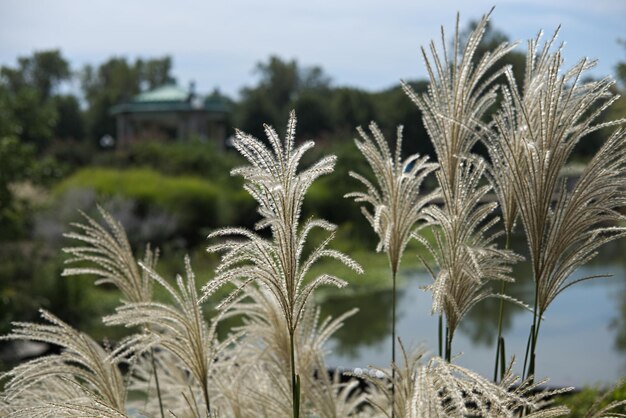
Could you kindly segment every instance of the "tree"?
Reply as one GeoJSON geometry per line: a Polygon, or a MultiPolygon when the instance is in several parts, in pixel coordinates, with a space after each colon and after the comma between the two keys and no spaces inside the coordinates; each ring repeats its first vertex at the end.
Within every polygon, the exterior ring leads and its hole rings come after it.
{"type": "Polygon", "coordinates": [[[375,105],[371,94],[362,90],[351,88],[339,88],[333,90],[331,106],[333,119],[333,124],[335,129],[352,134],[356,126],[367,126],[372,120],[376,119],[375,105]]]}
{"type": "Polygon", "coordinates": [[[32,57],[22,57],[18,58],[18,68],[13,68],[3,67],[0,71],[4,82],[10,91],[16,92],[25,87],[31,87],[35,89],[39,95],[42,102],[48,99],[55,91],[62,82],[68,80],[71,75],[69,64],[62,56],[60,50],[45,51],[35,52],[32,57]]]}
{"type": "Polygon", "coordinates": [[[53,104],[58,114],[54,131],[54,137],[64,139],[82,139],[85,133],[83,115],[78,99],[72,95],[57,95],[52,98],[53,104]]]}
{"type": "Polygon", "coordinates": [[[61,83],[68,80],[71,75],[69,64],[62,56],[59,50],[35,52],[31,57],[19,57],[17,68],[5,67],[0,68],[0,102],[4,111],[2,115],[2,133],[6,135],[16,135],[23,141],[36,144],[41,150],[54,135],[59,114],[52,99],[61,83]]]}
{"type": "MultiPolygon", "coordinates": [[[[403,125],[404,129],[403,133],[404,139],[403,151],[407,155],[418,153],[421,155],[429,155],[434,158],[435,154],[433,150],[432,143],[428,140],[428,136],[425,128],[423,124],[421,111],[414,105],[402,90],[401,86],[398,85],[384,91],[374,94],[372,99],[376,107],[376,119],[386,137],[394,137],[397,125],[403,125]]],[[[425,91],[428,85],[426,81],[418,81],[409,83],[417,93],[425,91]]]]}
{"type": "Polygon", "coordinates": [[[23,226],[23,217],[20,210],[16,206],[14,201],[13,194],[9,187],[13,182],[22,180],[28,176],[33,164],[34,153],[32,146],[24,144],[16,138],[12,137],[0,137],[0,241],[9,239],[13,239],[19,235],[23,226]]]}
{"type": "Polygon", "coordinates": [[[151,89],[175,80],[171,74],[172,61],[170,57],[146,60],[138,59],[133,63],[122,57],[113,57],[99,66],[97,69],[90,65],[84,68],[81,75],[81,82],[84,94],[89,106],[87,114],[87,130],[92,138],[99,138],[106,134],[112,134],[116,131],[115,121],[109,112],[111,107],[123,101],[127,101],[140,92],[147,89],[151,89]]]}
{"type": "MultiPolygon", "coordinates": [[[[295,60],[285,61],[278,57],[272,55],[267,62],[259,62],[254,71],[261,76],[256,87],[244,88],[241,93],[242,98],[237,114],[237,127],[258,137],[263,137],[260,127],[259,120],[274,126],[283,126],[286,122],[287,116],[291,108],[296,108],[299,97],[304,97],[304,102],[301,106],[316,112],[320,124],[325,125],[330,123],[327,118],[323,115],[326,104],[321,103],[325,98],[321,96],[314,97],[316,93],[323,93],[327,91],[330,85],[330,79],[320,67],[301,67],[295,60]]],[[[303,134],[309,134],[316,130],[309,123],[309,132],[302,131],[303,134]]]]}
{"type": "Polygon", "coordinates": [[[176,80],[171,76],[172,64],[171,57],[167,56],[159,59],[150,59],[146,61],[139,59],[136,61],[135,65],[139,74],[139,77],[142,90],[151,89],[167,84],[173,83],[176,80]]]}
{"type": "Polygon", "coordinates": [[[329,98],[325,91],[321,91],[312,89],[309,89],[302,92],[295,101],[293,106],[298,116],[298,128],[302,137],[309,139],[312,137],[316,137],[325,132],[329,131],[333,128],[332,123],[332,117],[329,108],[329,98]]]}

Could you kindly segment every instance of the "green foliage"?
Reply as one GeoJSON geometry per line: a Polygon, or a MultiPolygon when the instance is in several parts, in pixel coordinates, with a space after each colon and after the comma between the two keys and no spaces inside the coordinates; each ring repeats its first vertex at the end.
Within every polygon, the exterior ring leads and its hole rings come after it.
{"type": "MultiPolygon", "coordinates": [[[[63,260],[61,256],[50,257],[41,246],[19,242],[15,244],[3,244],[0,248],[0,257],[3,261],[0,265],[0,332],[5,333],[9,331],[11,321],[36,320],[38,308],[44,308],[52,311],[74,326],[91,330],[91,335],[103,336],[103,328],[99,317],[111,311],[119,296],[107,290],[93,288],[88,282],[79,280],[69,280],[60,275],[63,265],[63,260]]],[[[108,336],[113,337],[109,331],[108,336]]]]}
{"type": "MultiPolygon", "coordinates": [[[[415,106],[411,102],[403,91],[399,84],[389,89],[372,95],[372,100],[375,104],[376,120],[381,128],[385,136],[390,137],[394,137],[397,125],[403,125],[405,141],[404,150],[405,155],[415,154],[436,156],[423,124],[421,111],[415,106]]],[[[408,84],[417,92],[421,93],[426,91],[427,85],[426,81],[408,82],[408,84]]]]}
{"type": "Polygon", "coordinates": [[[60,113],[52,99],[59,85],[70,78],[70,70],[68,62],[63,58],[59,50],[35,52],[31,57],[19,57],[17,68],[5,67],[0,68],[0,102],[5,111],[3,117],[7,125],[0,134],[16,134],[24,141],[36,144],[41,147],[54,136],[60,113]]]}
{"type": "MultiPolygon", "coordinates": [[[[619,383],[616,387],[607,390],[596,387],[587,387],[574,394],[561,396],[555,400],[555,404],[569,407],[571,411],[569,415],[570,418],[586,418],[591,415],[588,414],[593,405],[595,410],[599,410],[605,407],[614,401],[622,401],[626,399],[626,381],[619,383]],[[594,404],[601,398],[601,402],[597,405],[594,404]]],[[[626,414],[626,406],[620,406],[622,407],[612,411],[613,416],[618,416],[617,413],[626,414]]]]}
{"type": "Polygon", "coordinates": [[[94,138],[99,138],[106,134],[112,134],[116,132],[115,120],[109,113],[110,108],[119,103],[130,99],[144,89],[153,88],[174,80],[170,73],[172,64],[170,56],[158,59],[143,60],[139,59],[132,63],[128,62],[126,58],[114,57],[103,63],[96,69],[90,65],[86,66],[82,72],[81,79],[83,91],[89,106],[87,113],[87,129],[90,136],[94,138]]]}
{"type": "MultiPolygon", "coordinates": [[[[329,124],[329,117],[324,112],[324,107],[319,101],[320,97],[315,94],[328,88],[330,84],[330,80],[320,67],[301,67],[295,60],[285,61],[276,56],[271,56],[267,62],[261,62],[257,64],[256,71],[260,78],[258,86],[245,88],[241,91],[242,101],[237,113],[236,124],[240,129],[260,138],[264,137],[262,127],[264,123],[275,126],[282,126],[287,122],[285,117],[290,109],[297,106],[300,96],[306,93],[301,106],[311,109],[315,112],[314,121],[329,124]]],[[[306,123],[307,127],[312,130],[319,129],[312,123],[306,123]]],[[[317,132],[303,132],[303,134],[314,134],[317,132]]]]}
{"type": "Polygon", "coordinates": [[[376,116],[376,109],[372,94],[363,90],[353,88],[341,87],[331,90],[332,97],[330,106],[331,110],[334,129],[340,132],[348,132],[351,134],[356,126],[365,126],[375,119],[379,119],[376,116]]]}
{"type": "Polygon", "coordinates": [[[23,87],[16,91],[9,91],[1,80],[0,83],[0,96],[2,96],[3,106],[5,110],[3,118],[6,118],[6,127],[2,128],[4,135],[15,135],[25,142],[35,144],[40,148],[44,147],[47,142],[52,138],[57,118],[57,113],[50,101],[43,102],[38,92],[33,87],[27,86],[23,87]]]}
{"type": "Polygon", "coordinates": [[[105,201],[115,196],[131,200],[134,204],[134,212],[140,216],[146,216],[152,207],[168,212],[175,220],[176,224],[173,235],[162,239],[184,238],[189,246],[204,242],[207,230],[226,224],[236,219],[248,225],[253,224],[254,205],[250,198],[239,192],[232,192],[227,188],[219,186],[215,183],[192,176],[167,176],[148,168],[121,170],[106,168],[89,168],[80,170],[54,187],[53,194],[58,197],[71,189],[93,189],[100,200],[105,201]]]}
{"type": "Polygon", "coordinates": [[[366,161],[354,150],[354,145],[350,141],[338,140],[325,148],[321,147],[313,151],[311,157],[316,158],[320,155],[329,153],[337,156],[338,164],[334,172],[320,179],[310,187],[303,208],[305,218],[311,216],[320,217],[342,226],[346,231],[350,231],[350,239],[359,243],[355,244],[362,248],[375,246],[376,236],[372,230],[367,227],[359,208],[348,199],[341,197],[354,190],[356,181],[348,176],[348,171],[354,171],[367,172],[368,168],[366,161]]]}
{"type": "Polygon", "coordinates": [[[114,153],[101,155],[96,162],[103,165],[122,167],[138,166],[151,168],[164,174],[173,175],[192,174],[213,181],[217,179],[230,180],[229,172],[233,168],[242,163],[241,159],[233,153],[220,150],[213,141],[202,142],[198,141],[175,142],[139,141],[133,143],[127,148],[118,150],[114,153]]]}
{"type": "Polygon", "coordinates": [[[310,89],[303,92],[298,98],[294,105],[296,113],[303,116],[299,118],[299,130],[304,138],[308,138],[326,133],[333,129],[332,122],[332,116],[329,110],[328,101],[328,93],[324,90],[314,90],[310,89]]]}
{"type": "Polygon", "coordinates": [[[120,196],[132,199],[137,203],[136,210],[140,213],[146,213],[149,207],[155,206],[177,215],[180,235],[191,241],[196,242],[203,240],[203,233],[196,230],[200,224],[210,228],[219,225],[218,210],[219,191],[217,187],[198,178],[188,176],[172,177],[166,176],[149,169],[114,170],[109,169],[88,168],[79,171],[56,186],[54,190],[55,195],[73,188],[86,189],[92,189],[103,199],[120,196]]]}
{"type": "Polygon", "coordinates": [[[24,214],[16,204],[10,185],[14,182],[28,178],[32,168],[34,159],[34,151],[32,146],[23,144],[15,138],[7,137],[0,139],[0,241],[9,239],[13,239],[18,236],[23,232],[26,221],[24,214]]]}
{"type": "MultiPolygon", "coordinates": [[[[626,61],[620,61],[616,66],[616,77],[617,81],[621,84],[621,89],[626,89],[626,61]]],[[[624,47],[624,52],[626,52],[626,40],[622,39],[621,38],[618,42],[624,47]]]]}
{"type": "Polygon", "coordinates": [[[58,116],[54,130],[54,137],[61,139],[84,139],[85,131],[83,116],[78,99],[72,95],[57,95],[52,98],[52,102],[57,111],[58,116]]]}
{"type": "Polygon", "coordinates": [[[14,68],[3,67],[0,71],[4,84],[5,82],[10,90],[15,92],[27,86],[34,88],[42,100],[48,99],[54,92],[61,82],[67,80],[70,76],[70,68],[68,63],[62,56],[60,50],[47,50],[33,53],[32,57],[22,57],[18,58],[18,68],[14,68]]]}

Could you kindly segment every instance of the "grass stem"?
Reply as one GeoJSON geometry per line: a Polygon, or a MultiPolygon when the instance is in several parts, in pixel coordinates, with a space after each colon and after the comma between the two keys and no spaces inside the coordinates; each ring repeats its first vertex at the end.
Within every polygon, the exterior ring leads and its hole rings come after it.
{"type": "Polygon", "coordinates": [[[392,290],[392,362],[391,360],[392,373],[391,392],[392,396],[391,417],[395,418],[395,385],[396,351],[395,347],[396,343],[396,278],[397,274],[394,268],[392,271],[392,281],[393,285],[392,290]]]}
{"type": "Polygon", "coordinates": [[[155,378],[155,382],[159,404],[161,418],[164,418],[164,410],[163,406],[161,393],[159,381],[156,365],[154,355],[153,348],[151,348],[150,351],[151,362],[153,371],[155,378]]]}

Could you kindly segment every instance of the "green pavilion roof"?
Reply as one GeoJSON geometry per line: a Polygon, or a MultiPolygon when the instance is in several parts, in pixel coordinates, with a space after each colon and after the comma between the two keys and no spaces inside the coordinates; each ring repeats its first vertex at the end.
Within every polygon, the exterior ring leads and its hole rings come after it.
{"type": "Polygon", "coordinates": [[[227,98],[216,93],[205,97],[193,94],[188,90],[173,84],[156,87],[155,89],[138,94],[131,101],[116,105],[111,108],[110,113],[114,115],[122,113],[172,112],[193,112],[202,111],[218,113],[228,113],[230,110],[230,103],[227,98]]]}

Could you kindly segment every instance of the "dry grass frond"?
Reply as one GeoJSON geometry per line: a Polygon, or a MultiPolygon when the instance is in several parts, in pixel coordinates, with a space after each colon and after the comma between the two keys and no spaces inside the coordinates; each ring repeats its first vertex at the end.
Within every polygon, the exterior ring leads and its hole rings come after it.
{"type": "Polygon", "coordinates": [[[134,409],[149,417],[156,417],[160,415],[159,395],[165,411],[169,411],[175,416],[181,418],[206,418],[206,412],[199,409],[197,400],[203,399],[202,390],[188,368],[179,358],[168,351],[162,349],[154,351],[152,355],[141,355],[137,357],[137,361],[129,371],[130,375],[128,390],[134,400],[129,403],[129,407],[134,409]],[[160,393],[157,393],[154,376],[154,368],[158,369],[160,393]],[[152,356],[154,356],[154,366],[153,368],[152,356]]]}
{"type": "Polygon", "coordinates": [[[392,413],[399,417],[408,417],[410,414],[412,399],[414,394],[416,381],[415,378],[417,372],[423,365],[424,356],[428,353],[425,349],[421,348],[414,350],[409,354],[401,343],[400,344],[403,362],[402,367],[397,364],[392,364],[392,370],[373,367],[374,373],[350,373],[356,377],[363,379],[371,385],[372,389],[368,395],[368,401],[378,411],[386,417],[391,417],[392,413]],[[395,380],[393,394],[391,388],[392,380],[395,380]]]}
{"type": "Polygon", "coordinates": [[[185,257],[186,280],[177,275],[175,288],[148,266],[141,265],[152,279],[158,282],[167,292],[171,298],[171,305],[154,302],[127,304],[118,308],[116,313],[104,318],[105,323],[112,325],[124,325],[128,327],[146,326],[146,338],[134,340],[125,347],[128,351],[143,352],[151,344],[161,347],[175,356],[194,377],[202,392],[206,409],[211,410],[209,396],[212,364],[220,351],[227,345],[233,342],[234,336],[218,343],[216,337],[217,320],[210,325],[206,323],[198,298],[195,276],[191,268],[189,258],[185,257]]]}
{"type": "MultiPolygon", "coordinates": [[[[602,403],[612,394],[613,390],[606,390],[603,395],[598,397],[585,415],[585,418],[621,418],[626,417],[626,400],[618,400],[610,402],[607,406],[602,407],[602,403]]],[[[614,389],[622,386],[624,382],[623,381],[616,383],[616,384],[614,389]]]]}
{"type": "Polygon", "coordinates": [[[388,255],[391,269],[394,273],[398,271],[401,258],[416,224],[420,218],[422,210],[438,193],[432,193],[422,197],[419,193],[424,179],[437,168],[437,164],[428,163],[428,157],[421,157],[416,153],[403,161],[401,157],[402,137],[402,126],[398,127],[394,155],[390,149],[385,138],[376,124],[372,122],[369,127],[372,137],[360,128],[358,130],[362,140],[355,139],[356,145],[368,162],[377,181],[376,186],[359,174],[350,171],[350,175],[360,181],[366,188],[366,192],[354,192],[344,196],[354,198],[356,202],[365,203],[372,205],[372,212],[362,206],[362,211],[379,237],[380,241],[376,251],[385,251],[388,255]]]}
{"type": "Polygon", "coordinates": [[[233,170],[233,174],[241,174],[246,182],[244,187],[257,201],[262,219],[257,225],[258,229],[270,227],[272,240],[265,239],[253,232],[239,228],[227,228],[211,233],[210,238],[228,236],[240,238],[209,247],[210,252],[224,252],[221,264],[217,269],[217,276],[203,288],[205,298],[225,283],[239,282],[244,283],[228,298],[221,303],[222,308],[233,301],[241,289],[253,281],[267,288],[277,301],[286,320],[289,332],[294,333],[308,299],[318,286],[329,284],[341,287],[347,283],[339,278],[324,274],[307,281],[307,274],[311,266],[321,258],[328,257],[336,259],[358,272],[362,272],[361,267],[345,254],[326,248],[334,236],[335,226],[323,220],[310,220],[300,227],[300,213],[306,191],[318,177],[333,171],[336,157],[332,156],[323,158],[308,169],[298,172],[299,161],[304,153],[313,146],[313,142],[307,142],[295,148],[295,136],[296,116],[291,112],[285,140],[281,141],[273,128],[266,125],[265,129],[271,148],[266,147],[261,141],[238,130],[234,146],[252,165],[233,170]],[[330,231],[330,236],[303,260],[304,249],[309,232],[316,227],[330,231]]]}
{"type": "Polygon", "coordinates": [[[523,389],[513,389],[511,382],[518,382],[518,378],[507,376],[505,382],[510,385],[498,385],[470,370],[450,363],[438,357],[433,357],[417,377],[416,391],[412,406],[412,417],[456,417],[475,416],[499,418],[504,417],[517,417],[522,407],[528,408],[531,412],[529,416],[537,418],[543,418],[568,415],[569,409],[562,407],[551,407],[542,409],[546,398],[571,389],[571,388],[554,392],[541,392],[536,395],[531,395],[531,391],[525,383],[520,384],[523,389]],[[431,393],[437,397],[424,398],[424,393],[431,393]]]}
{"type": "MultiPolygon", "coordinates": [[[[446,417],[461,417],[474,416],[500,418],[505,417],[516,418],[523,407],[530,409],[529,417],[544,418],[567,415],[569,409],[562,407],[549,407],[545,400],[572,388],[555,391],[536,391],[537,387],[546,381],[532,384],[527,381],[519,383],[519,378],[511,373],[511,366],[507,371],[504,380],[498,385],[467,369],[450,363],[439,357],[425,359],[426,353],[423,349],[415,350],[409,355],[401,344],[404,363],[402,367],[396,366],[396,387],[394,408],[396,416],[416,418],[446,417]]],[[[380,377],[374,377],[369,374],[361,376],[375,387],[375,393],[371,403],[389,418],[389,404],[392,398],[390,387],[391,373],[383,369],[375,369],[380,377]]]]}
{"type": "Polygon", "coordinates": [[[480,301],[494,295],[488,285],[490,281],[497,280],[511,282],[511,264],[521,259],[510,251],[498,249],[494,241],[499,235],[489,232],[498,220],[498,217],[485,221],[498,205],[494,203],[480,204],[481,198],[491,190],[491,185],[480,185],[485,169],[484,162],[477,160],[459,162],[457,182],[453,190],[448,188],[442,170],[435,173],[441,185],[445,204],[441,207],[431,206],[425,209],[424,214],[429,224],[437,226],[433,231],[435,236],[434,247],[420,236],[414,235],[430,252],[439,268],[436,274],[432,271],[434,282],[426,288],[433,293],[432,313],[445,313],[450,341],[462,317],[480,301]]]}
{"type": "Polygon", "coordinates": [[[538,49],[538,38],[530,41],[524,90],[519,92],[509,71],[510,87],[505,89],[503,108],[495,118],[495,134],[488,143],[492,157],[507,171],[502,177],[512,186],[527,237],[537,289],[537,308],[541,316],[558,294],[577,281],[568,281],[571,273],[594,257],[598,248],[607,242],[626,235],[626,228],[610,227],[625,218],[615,210],[626,204],[626,131],[617,129],[588,164],[572,190],[568,190],[567,181],[559,176],[574,148],[584,136],[600,128],[622,123],[618,121],[593,125],[599,114],[615,100],[609,90],[613,83],[609,78],[598,81],[582,82],[583,73],[595,64],[584,59],[567,71],[562,71],[561,47],[551,53],[555,37],[538,49]]]}
{"type": "MultiPolygon", "coordinates": [[[[65,405],[69,408],[76,399],[86,398],[88,403],[80,403],[81,407],[90,408],[98,408],[116,411],[117,416],[124,416],[126,393],[123,379],[118,367],[119,358],[107,352],[96,342],[86,335],[75,330],[52,314],[42,310],[40,315],[50,324],[14,323],[13,331],[0,339],[7,340],[26,340],[43,342],[61,347],[63,351],[59,354],[46,356],[26,362],[3,374],[2,379],[8,379],[3,394],[5,401],[10,404],[16,398],[21,405],[29,404],[37,409],[32,415],[45,414],[45,408],[56,408],[65,405]],[[44,399],[44,404],[37,406],[44,399]]],[[[63,409],[59,409],[59,416],[62,416],[63,409]]]]}
{"type": "Polygon", "coordinates": [[[539,381],[535,381],[533,376],[529,377],[524,380],[511,371],[515,363],[515,358],[513,358],[505,370],[499,386],[508,391],[511,395],[503,406],[508,411],[514,412],[526,409],[525,417],[531,417],[540,418],[566,415],[570,412],[568,408],[563,406],[551,406],[555,397],[572,391],[574,387],[566,387],[549,390],[541,388],[548,383],[549,379],[543,379],[539,381]]]}
{"type": "MultiPolygon", "coordinates": [[[[241,391],[251,393],[248,397],[264,404],[268,410],[281,411],[289,416],[292,407],[281,396],[277,396],[277,387],[289,390],[290,340],[285,321],[280,308],[269,292],[261,288],[250,287],[246,289],[247,298],[233,305],[226,315],[241,315],[244,322],[240,330],[246,337],[238,343],[236,367],[230,367],[231,376],[240,376],[245,382],[235,382],[238,391],[233,391],[230,404],[240,408],[241,391]],[[256,383],[254,376],[262,381],[256,383]],[[268,376],[272,379],[269,383],[268,376]]],[[[333,417],[351,417],[364,402],[364,395],[351,394],[355,383],[344,384],[339,381],[339,375],[329,376],[324,360],[324,345],[336,330],[341,327],[344,319],[356,312],[350,311],[335,319],[327,318],[323,321],[319,320],[320,310],[309,303],[305,309],[294,341],[297,355],[296,362],[301,379],[303,412],[306,416],[333,417]]]]}
{"type": "Polygon", "coordinates": [[[3,399],[0,403],[0,416],[7,417],[22,417],[26,418],[37,417],[78,417],[127,417],[124,414],[103,404],[92,392],[87,392],[77,381],[55,375],[43,378],[28,387],[28,391],[10,394],[10,401],[3,399]]]}
{"type": "Polygon", "coordinates": [[[447,48],[447,40],[442,26],[440,51],[432,40],[430,44],[430,59],[424,47],[422,52],[430,81],[427,93],[419,96],[407,83],[403,83],[403,90],[422,112],[424,124],[431,139],[446,183],[452,186],[456,181],[456,171],[458,167],[458,158],[469,155],[472,148],[478,139],[477,132],[484,129],[481,120],[485,113],[495,102],[497,86],[493,86],[493,81],[504,73],[504,68],[494,72],[490,76],[486,75],[516,44],[503,43],[478,59],[475,55],[486,29],[490,13],[484,16],[470,35],[465,46],[461,46],[458,14],[451,55],[447,48]]]}
{"type": "Polygon", "coordinates": [[[100,402],[96,399],[88,397],[68,400],[60,402],[48,402],[44,404],[35,406],[28,406],[14,411],[7,417],[14,418],[109,418],[130,418],[129,415],[120,412],[100,402]]]}
{"type": "Polygon", "coordinates": [[[626,406],[626,400],[619,401],[614,401],[610,403],[610,404],[603,408],[599,408],[597,402],[593,405],[591,409],[585,416],[585,418],[621,418],[626,417],[626,413],[620,412],[618,410],[624,411],[624,406],[626,406]]]}
{"type": "MultiPolygon", "coordinates": [[[[485,165],[471,153],[475,144],[491,127],[482,121],[488,109],[495,103],[498,86],[494,85],[495,80],[507,72],[507,67],[493,71],[501,58],[514,48],[514,44],[503,43],[481,57],[476,57],[476,52],[487,27],[490,13],[487,13],[469,35],[466,45],[461,46],[458,15],[451,54],[447,49],[445,34],[441,29],[441,50],[437,49],[434,41],[430,43],[430,56],[422,49],[430,81],[427,93],[419,95],[407,84],[403,84],[404,90],[421,111],[424,123],[437,155],[439,169],[436,173],[443,199],[443,208],[431,207],[424,210],[429,223],[439,226],[442,232],[436,232],[435,247],[416,236],[429,250],[435,258],[440,270],[436,275],[431,271],[436,281],[429,288],[433,293],[433,312],[445,313],[447,327],[446,358],[450,359],[450,344],[458,323],[470,308],[493,293],[484,286],[489,279],[512,281],[508,276],[511,264],[519,259],[512,253],[497,249],[493,242],[497,235],[485,236],[498,220],[484,221],[498,205],[494,204],[479,205],[479,200],[490,190],[490,186],[478,186],[485,172],[485,165]]],[[[503,208],[508,233],[515,218],[514,209],[508,205],[503,208]]],[[[508,193],[495,181],[497,194],[508,193]]]]}
{"type": "MultiPolygon", "coordinates": [[[[66,276],[93,275],[97,277],[96,284],[110,283],[114,285],[122,292],[125,302],[134,303],[149,302],[152,297],[152,281],[146,272],[141,270],[136,261],[123,226],[102,208],[97,207],[106,226],[103,226],[82,212],[86,224],[76,223],[71,224],[77,231],[64,234],[65,237],[81,242],[82,246],[63,248],[64,252],[69,254],[73,257],[66,260],[65,264],[81,264],[81,267],[66,268],[61,275],[66,276]],[[88,263],[89,267],[83,266],[88,263]]],[[[147,245],[143,263],[153,269],[158,259],[158,251],[153,251],[147,245]]]]}

